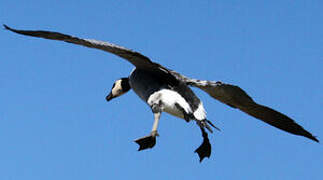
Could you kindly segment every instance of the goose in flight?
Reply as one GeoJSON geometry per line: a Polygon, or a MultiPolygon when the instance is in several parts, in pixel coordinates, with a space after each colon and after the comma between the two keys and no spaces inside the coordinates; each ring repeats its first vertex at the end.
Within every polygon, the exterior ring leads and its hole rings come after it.
{"type": "Polygon", "coordinates": [[[128,77],[121,78],[114,82],[111,91],[106,98],[107,101],[120,96],[132,89],[137,95],[149,105],[154,116],[154,121],[152,129],[149,135],[143,137],[135,140],[139,147],[139,151],[154,147],[158,135],[157,130],[160,117],[162,112],[166,112],[170,114],[183,119],[188,122],[194,120],[202,132],[203,142],[195,151],[199,156],[200,162],[206,157],[210,158],[211,152],[211,146],[206,129],[211,133],[213,128],[218,129],[207,119],[205,110],[201,101],[194,93],[189,86],[198,88],[204,91],[217,100],[233,108],[236,108],[264,122],[277,128],[296,135],[303,136],[319,143],[318,139],[289,117],[275,110],[257,103],[243,90],[237,86],[220,82],[193,79],[178,73],[152,61],[147,57],[135,51],[107,42],[100,41],[92,39],[84,39],[56,32],[37,30],[17,30],[4,25],[4,28],[15,33],[30,36],[61,41],[98,49],[114,54],[126,60],[135,66],[135,68],[128,77]]]}

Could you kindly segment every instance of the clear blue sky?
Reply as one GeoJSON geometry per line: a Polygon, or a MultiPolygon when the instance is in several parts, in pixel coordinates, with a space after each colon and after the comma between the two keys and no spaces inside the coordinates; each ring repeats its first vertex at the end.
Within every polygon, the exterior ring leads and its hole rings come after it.
{"type": "MultiPolygon", "coordinates": [[[[104,100],[115,80],[128,75],[133,68],[131,64],[111,54],[70,44],[22,36],[1,29],[0,92],[0,180],[79,180],[136,179],[147,180],[184,179],[188,180],[205,179],[245,179],[252,180],[303,179],[322,180],[323,149],[322,145],[301,137],[283,132],[213,99],[203,92],[194,89],[204,102],[209,117],[222,131],[209,135],[213,148],[211,157],[200,164],[194,151],[202,141],[199,130],[194,123],[189,123],[166,114],[162,115],[157,143],[153,149],[137,153],[138,146],[132,140],[148,134],[154,121],[150,108],[132,92],[108,103],[104,100]]],[[[0,22],[21,29],[40,29],[57,31],[81,37],[105,40],[136,50],[167,67],[189,76],[201,79],[217,80],[238,85],[249,93],[257,102],[274,108],[290,116],[305,128],[323,140],[323,23],[322,1],[317,0],[253,1],[190,1],[186,0],[172,1],[113,1],[109,0],[77,1],[49,1],[32,0],[28,1],[0,1],[0,22]]]]}

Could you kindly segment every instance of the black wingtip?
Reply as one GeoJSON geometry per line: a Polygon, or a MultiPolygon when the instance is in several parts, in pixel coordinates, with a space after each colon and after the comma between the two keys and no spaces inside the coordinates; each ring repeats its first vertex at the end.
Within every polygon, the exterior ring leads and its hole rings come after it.
{"type": "Polygon", "coordinates": [[[305,130],[305,129],[301,127],[300,133],[297,135],[300,135],[312,140],[318,143],[319,143],[319,141],[316,136],[314,136],[309,132],[305,130]]]}
{"type": "Polygon", "coordinates": [[[12,29],[5,24],[3,24],[3,25],[6,30],[9,30],[12,29]]]}
{"type": "Polygon", "coordinates": [[[5,24],[3,24],[4,29],[7,30],[14,32],[17,32],[17,30],[10,27],[5,24]]]}
{"type": "Polygon", "coordinates": [[[320,143],[320,142],[317,138],[316,136],[305,136],[308,138],[318,143],[320,143]]]}

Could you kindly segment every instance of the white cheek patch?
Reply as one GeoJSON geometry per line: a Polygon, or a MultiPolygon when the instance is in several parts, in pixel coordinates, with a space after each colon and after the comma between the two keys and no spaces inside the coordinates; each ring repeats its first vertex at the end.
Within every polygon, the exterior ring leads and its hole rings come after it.
{"type": "Polygon", "coordinates": [[[122,95],[123,93],[121,85],[121,80],[117,80],[115,83],[114,87],[112,88],[111,93],[113,96],[114,97],[116,97],[122,95]]]}

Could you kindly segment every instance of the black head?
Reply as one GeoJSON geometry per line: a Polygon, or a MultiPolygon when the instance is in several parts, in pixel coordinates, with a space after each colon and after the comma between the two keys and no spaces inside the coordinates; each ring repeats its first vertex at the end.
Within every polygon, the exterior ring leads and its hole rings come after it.
{"type": "Polygon", "coordinates": [[[122,78],[120,79],[115,81],[115,82],[112,87],[111,91],[107,97],[106,95],[106,100],[109,101],[114,98],[118,97],[129,91],[131,88],[129,82],[129,78],[122,78]]]}

